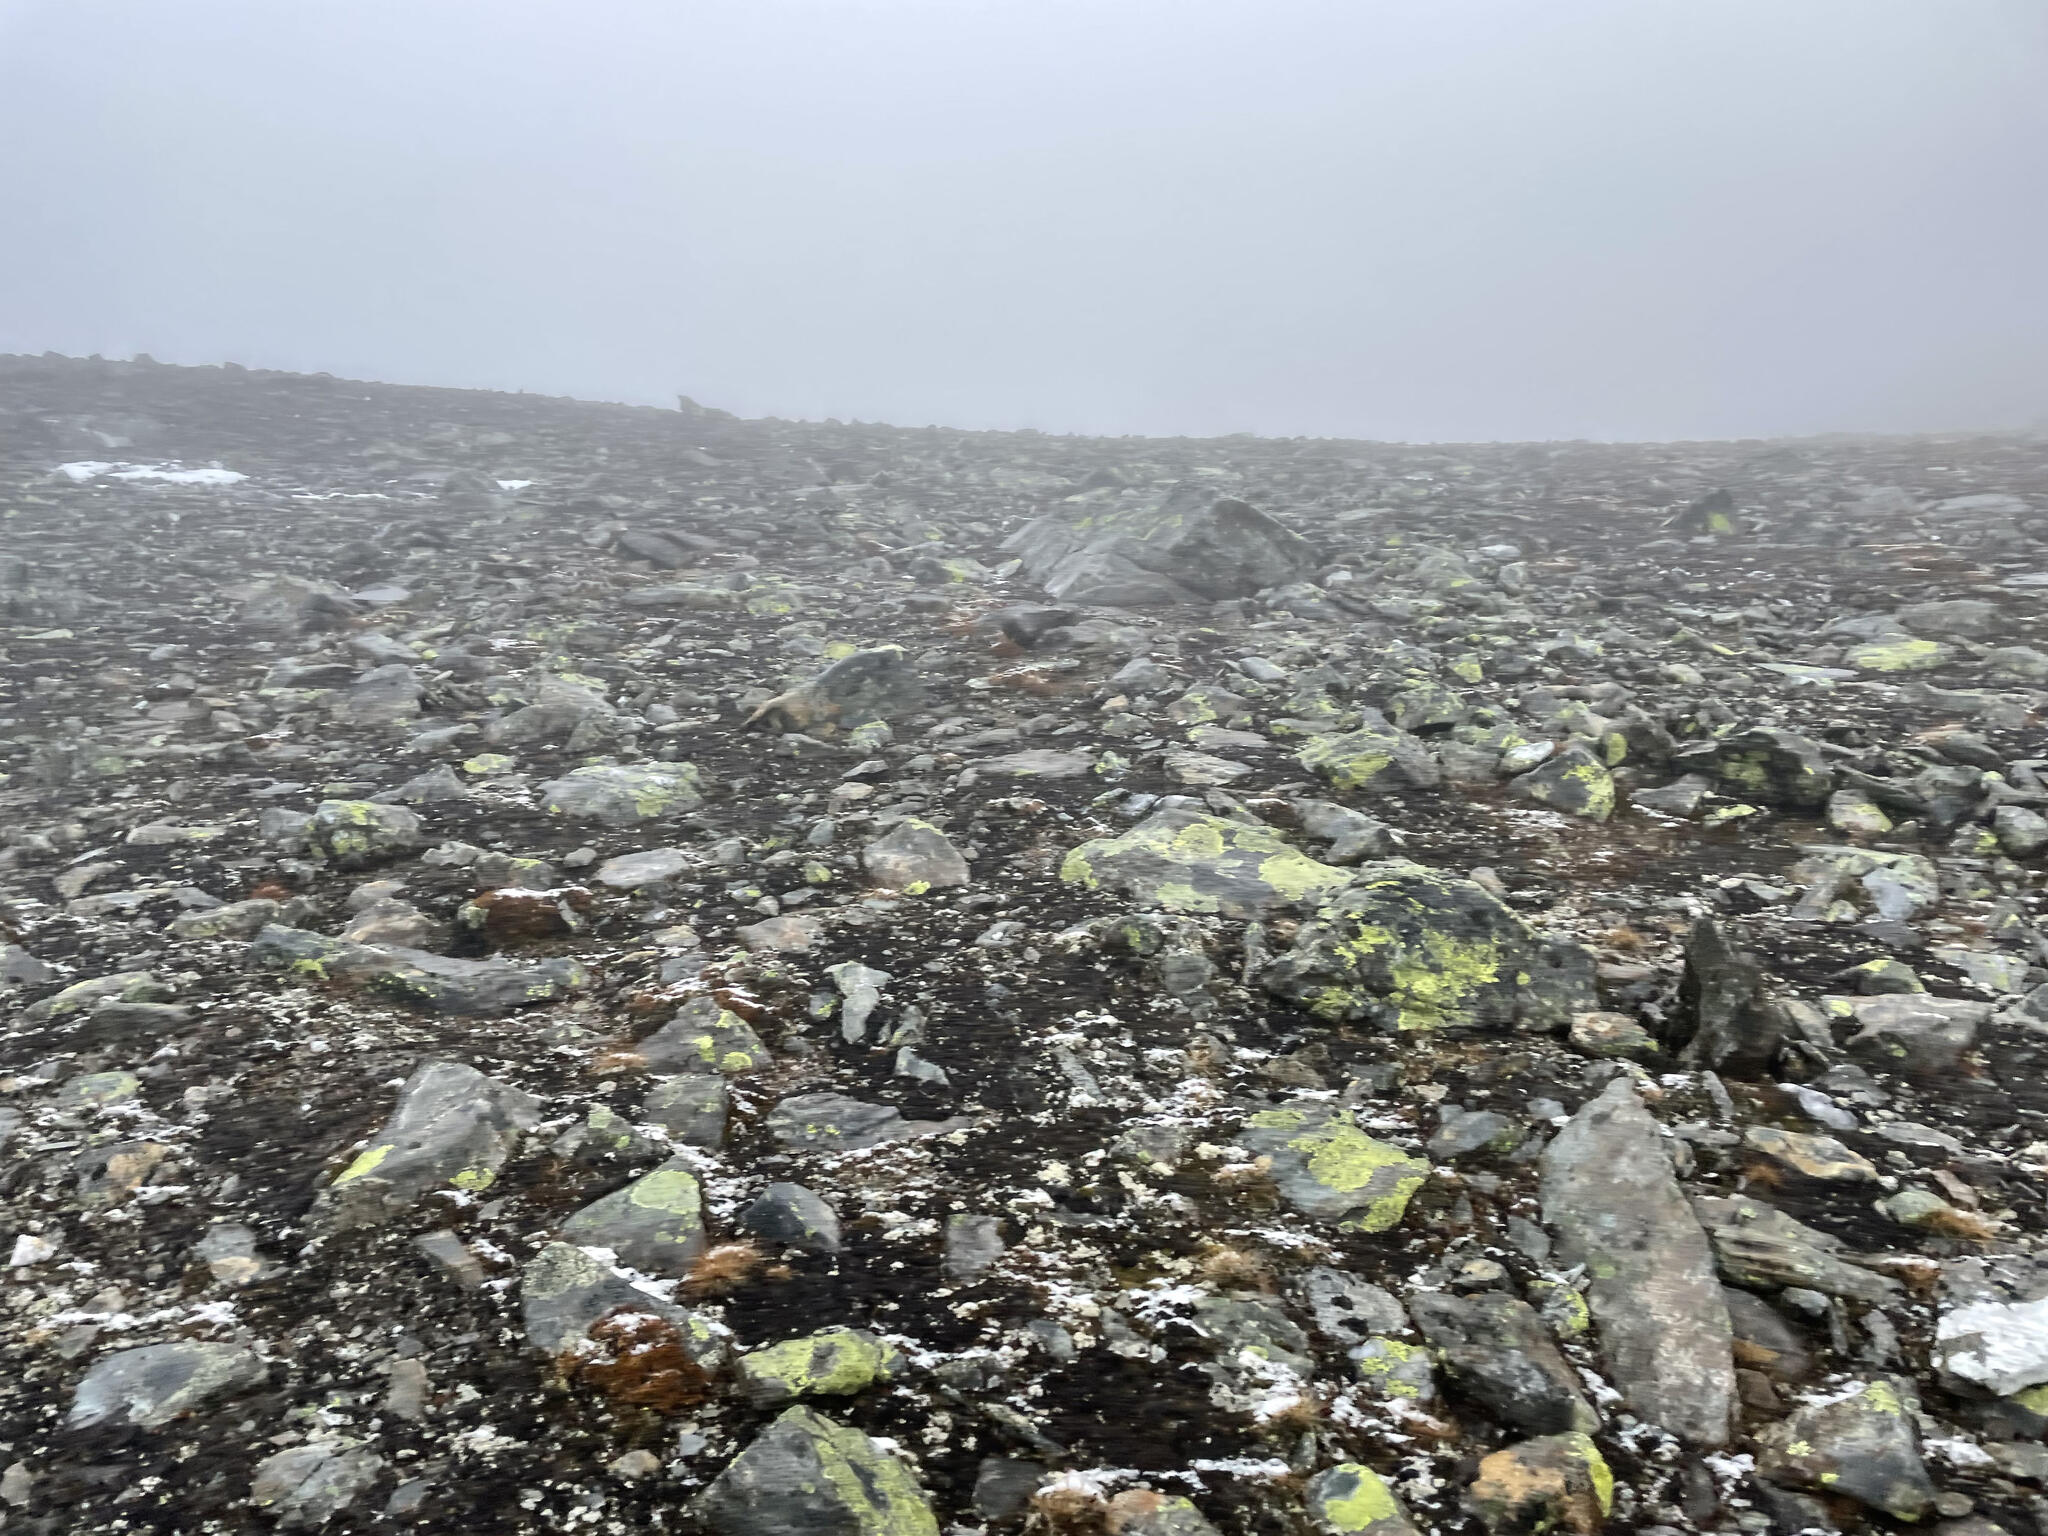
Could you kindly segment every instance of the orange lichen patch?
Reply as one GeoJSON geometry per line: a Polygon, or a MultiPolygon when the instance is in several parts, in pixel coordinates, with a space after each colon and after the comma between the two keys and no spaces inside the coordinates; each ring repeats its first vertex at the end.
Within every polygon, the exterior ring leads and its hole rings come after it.
{"type": "Polygon", "coordinates": [[[658,1316],[621,1309],[592,1324],[587,1337],[606,1353],[597,1357],[571,1350],[560,1358],[564,1376],[595,1389],[617,1405],[648,1409],[659,1414],[674,1414],[709,1401],[715,1389],[711,1376],[690,1357],[675,1326],[658,1316]]]}
{"type": "Polygon", "coordinates": [[[706,1251],[693,1266],[682,1287],[685,1294],[698,1299],[727,1295],[743,1287],[761,1270],[764,1260],[761,1250],[751,1242],[741,1241],[717,1245],[706,1251]]]}

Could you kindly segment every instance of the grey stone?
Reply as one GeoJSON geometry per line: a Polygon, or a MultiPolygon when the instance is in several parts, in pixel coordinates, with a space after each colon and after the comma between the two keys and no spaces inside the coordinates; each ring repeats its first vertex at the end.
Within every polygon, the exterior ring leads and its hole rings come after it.
{"type": "Polygon", "coordinates": [[[741,1229],[774,1246],[824,1254],[838,1253],[841,1243],[839,1217],[819,1195],[798,1184],[780,1182],[770,1184],[737,1218],[741,1229]]]}
{"type": "Polygon", "coordinates": [[[1417,1326],[1435,1349],[1452,1382],[1486,1408],[1503,1426],[1529,1435],[1598,1429],[1599,1418],[1581,1391],[1576,1373],[1563,1357],[1542,1320],[1530,1306],[1514,1297],[1492,1292],[1463,1296],[1424,1292],[1412,1296],[1408,1306],[1417,1326]]]}
{"type": "Polygon", "coordinates": [[[689,1506],[693,1515],[714,1536],[940,1536],[929,1502],[911,1472],[858,1431],[798,1405],[784,1411],[745,1448],[689,1506]]]}
{"type": "Polygon", "coordinates": [[[140,1346],[115,1352],[96,1361],[77,1386],[64,1427],[76,1430],[116,1420],[144,1428],[156,1428],[196,1409],[214,1397],[250,1390],[264,1382],[267,1369],[252,1351],[241,1345],[186,1340],[140,1346]]]}
{"type": "Polygon", "coordinates": [[[379,1478],[385,1465],[382,1459],[358,1440],[322,1439],[278,1451],[257,1464],[250,1494],[251,1505],[272,1515],[280,1529],[316,1529],[346,1509],[379,1478]]]}
{"type": "Polygon", "coordinates": [[[649,1091],[641,1109],[642,1118],[665,1131],[672,1142],[714,1151],[724,1143],[730,1108],[730,1092],[723,1076],[705,1073],[687,1073],[664,1080],[649,1091]]]}
{"type": "Polygon", "coordinates": [[[616,1254],[618,1262],[639,1271],[659,1275],[684,1275],[707,1247],[700,1185],[687,1160],[673,1157],[631,1183],[581,1208],[560,1225],[562,1238],[582,1246],[608,1248],[616,1254]]]}
{"type": "Polygon", "coordinates": [[[955,1212],[948,1216],[945,1223],[942,1271],[948,1282],[954,1284],[970,1284],[977,1280],[1000,1259],[1007,1247],[1001,1235],[999,1217],[955,1212]]]}
{"type": "Polygon", "coordinates": [[[914,892],[929,889],[965,886],[972,877],[966,861],[941,830],[917,818],[906,818],[888,832],[862,848],[862,864],[870,878],[884,888],[914,892]]]}
{"type": "Polygon", "coordinates": [[[465,960],[402,946],[359,945],[275,925],[263,927],[247,951],[248,962],[260,968],[284,971],[295,977],[358,986],[411,1007],[452,1014],[487,1015],[550,1002],[589,986],[590,975],[578,961],[561,959],[528,964],[501,960],[465,960]]]}
{"type": "Polygon", "coordinates": [[[403,1085],[391,1117],[362,1152],[317,1196],[315,1216],[332,1230],[382,1224],[399,1218],[435,1187],[450,1186],[473,1196],[489,1188],[525,1133],[539,1121],[539,1103],[532,1096],[457,1062],[435,1061],[420,1066],[403,1085]]]}

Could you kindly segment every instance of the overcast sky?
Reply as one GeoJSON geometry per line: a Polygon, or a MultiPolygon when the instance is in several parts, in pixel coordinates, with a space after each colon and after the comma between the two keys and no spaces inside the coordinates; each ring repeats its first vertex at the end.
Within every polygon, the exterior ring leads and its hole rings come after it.
{"type": "Polygon", "coordinates": [[[2048,423],[2048,4],[2041,0],[307,0],[0,0],[0,351],[104,352],[671,404],[677,391],[742,414],[1113,432],[1310,434],[1402,439],[1714,437],[2048,423]]]}

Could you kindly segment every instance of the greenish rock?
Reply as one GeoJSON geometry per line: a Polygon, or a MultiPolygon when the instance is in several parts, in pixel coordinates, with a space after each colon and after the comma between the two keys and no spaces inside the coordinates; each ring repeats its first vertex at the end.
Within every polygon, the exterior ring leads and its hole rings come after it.
{"type": "Polygon", "coordinates": [[[1744,1195],[1697,1197],[1692,1208],[1711,1240],[1719,1272],[1730,1285],[1765,1291],[1788,1287],[1806,1289],[1874,1305],[1896,1300],[1902,1294],[1899,1281],[1846,1260],[1842,1240],[1807,1226],[1772,1206],[1744,1195]]]}
{"type": "Polygon", "coordinates": [[[1442,782],[1442,768],[1419,740],[1389,725],[1368,726],[1357,731],[1314,736],[1297,754],[1300,765],[1330,782],[1337,789],[1354,791],[1396,788],[1434,788],[1442,782]]]}
{"type": "Polygon", "coordinates": [[[549,1147],[553,1154],[586,1166],[601,1166],[618,1163],[645,1163],[658,1157],[663,1149],[655,1140],[605,1105],[599,1104],[590,1108],[583,1123],[563,1132],[549,1147]]]}
{"type": "Polygon", "coordinates": [[[251,1390],[263,1384],[268,1374],[263,1363],[249,1348],[236,1344],[181,1340],[120,1350],[96,1360],[76,1387],[63,1427],[75,1431],[114,1421],[152,1430],[194,1410],[215,1397],[251,1390]]]}
{"type": "Polygon", "coordinates": [[[715,1151],[724,1143],[730,1110],[730,1092],[724,1076],[710,1073],[686,1073],[664,1080],[648,1093],[640,1112],[646,1121],[661,1128],[673,1143],[715,1151]]]}
{"type": "Polygon", "coordinates": [[[1912,967],[1894,957],[1880,957],[1850,968],[1849,978],[1857,991],[1865,996],[1898,995],[1926,992],[1926,988],[1912,967]]]}
{"type": "Polygon", "coordinates": [[[688,1507],[695,1518],[713,1536],[938,1536],[939,1527],[929,1502],[910,1469],[879,1447],[859,1430],[835,1422],[801,1405],[786,1409],[742,1451],[688,1507]]]}
{"type": "Polygon", "coordinates": [[[317,805],[306,831],[312,846],[343,868],[360,868],[403,857],[423,845],[422,824],[417,814],[401,806],[356,800],[325,800],[317,805]]]}
{"type": "Polygon", "coordinates": [[[1403,1400],[1421,1407],[1436,1401],[1438,1393],[1434,1363],[1429,1350],[1419,1345],[1378,1335],[1369,1338],[1350,1352],[1359,1381],[1382,1398],[1403,1400]]]}
{"type": "Polygon", "coordinates": [[[1574,744],[1550,757],[1543,765],[1510,781],[1509,792],[1555,811],[1602,823],[1612,815],[1616,802],[1615,784],[1607,765],[1584,746],[1574,744]]]}
{"type": "Polygon", "coordinates": [[[1992,828],[2002,852],[2016,860],[2031,859],[2048,850],[2048,816],[2022,806],[2002,805],[1993,811],[1992,828]]]}
{"type": "Polygon", "coordinates": [[[1761,805],[1800,809],[1819,808],[1827,803],[1834,787],[1834,771],[1820,742],[1792,731],[1771,727],[1754,727],[1679,751],[1672,764],[1682,771],[1707,775],[1724,794],[1761,805]]]}
{"type": "Polygon", "coordinates": [[[1430,1174],[1429,1163],[1365,1134],[1346,1109],[1316,1102],[1302,1106],[1259,1111],[1246,1120],[1236,1139],[1256,1156],[1270,1159],[1271,1176],[1281,1196],[1304,1214],[1355,1231],[1382,1232],[1399,1224],[1410,1200],[1430,1174]]]}
{"type": "Polygon", "coordinates": [[[1416,1536],[1416,1527],[1386,1481],[1375,1470],[1358,1463],[1344,1463],[1315,1474],[1304,1487],[1303,1500],[1315,1536],[1416,1536]]]}
{"type": "Polygon", "coordinates": [[[460,1062],[434,1061],[422,1065],[406,1080],[390,1118],[356,1157],[320,1193],[313,1206],[316,1221],[331,1231],[381,1225],[400,1218],[434,1188],[449,1188],[474,1197],[489,1189],[525,1134],[539,1122],[539,1101],[460,1062]]]}
{"type": "Polygon", "coordinates": [[[2037,687],[2048,687],[2048,654],[2030,647],[2016,645],[1991,649],[1984,657],[1987,680],[1995,684],[2014,684],[2037,687]]]}
{"type": "Polygon", "coordinates": [[[23,1010],[22,1019],[29,1024],[42,1024],[88,1012],[104,1002],[163,1002],[174,995],[172,989],[146,970],[116,973],[72,984],[23,1010]]]}
{"type": "Polygon", "coordinates": [[[1936,1493],[1922,1459],[1918,1427],[1898,1389],[1886,1381],[1859,1382],[1821,1402],[1802,1405],[1787,1418],[1758,1432],[1757,1476],[1779,1487],[1849,1499],[1903,1521],[1918,1521],[1934,1510],[1936,1493]]]}
{"type": "Polygon", "coordinates": [[[55,1096],[54,1107],[61,1110],[101,1109],[133,1100],[140,1093],[141,1081],[135,1074],[123,1071],[81,1074],[64,1082],[55,1096]]]}
{"type": "Polygon", "coordinates": [[[1598,1428],[1598,1415],[1583,1394],[1579,1380],[1536,1311],[1518,1298],[1499,1292],[1482,1292],[1468,1296],[1422,1292],[1410,1298],[1409,1310],[1459,1392],[1476,1401],[1506,1428],[1526,1434],[1547,1434],[1598,1428]]]}
{"type": "Polygon", "coordinates": [[[466,960],[395,945],[364,945],[270,924],[261,930],[247,951],[247,962],[259,968],[284,972],[291,978],[360,988],[425,1011],[464,1015],[491,1015],[558,1000],[590,986],[590,974],[580,962],[561,958],[532,964],[498,960],[466,960]]]}
{"type": "Polygon", "coordinates": [[[1574,1015],[1597,1008],[1592,954],[1579,944],[1541,937],[1502,902],[1472,881],[1443,875],[1408,860],[1387,860],[1360,865],[1351,873],[1356,881],[1322,904],[1300,928],[1290,950],[1264,969],[1262,985],[1326,1020],[1367,1020],[1387,1029],[1414,1030],[1447,1027],[1511,1027],[1541,1031],[1561,1030],[1574,1015]]]}
{"type": "Polygon", "coordinates": [[[858,1150],[936,1130],[937,1123],[906,1121],[897,1109],[828,1092],[794,1096],[782,1101],[765,1117],[765,1127],[776,1139],[791,1149],[835,1152],[858,1150]]]}
{"type": "Polygon", "coordinates": [[[680,762],[630,766],[608,765],[581,768],[540,787],[541,808],[548,813],[619,826],[684,814],[703,805],[701,776],[694,765],[680,762]]]}
{"type": "Polygon", "coordinates": [[[965,859],[941,830],[918,818],[908,816],[882,836],[867,844],[862,851],[862,864],[868,876],[880,887],[919,895],[931,889],[965,886],[971,881],[971,871],[965,859]]]}
{"type": "Polygon", "coordinates": [[[1209,1348],[1221,1358],[1224,1376],[1241,1376],[1246,1366],[1263,1376],[1268,1367],[1281,1367],[1305,1378],[1315,1371],[1308,1335],[1293,1321],[1278,1302],[1261,1296],[1204,1296],[1194,1303],[1193,1325],[1207,1339],[1209,1348]]]}
{"type": "Polygon", "coordinates": [[[167,931],[176,938],[199,940],[224,939],[249,939],[266,926],[275,922],[283,909],[279,902],[262,898],[255,898],[207,910],[180,914],[167,924],[167,931]]]}
{"type": "Polygon", "coordinates": [[[1858,1028],[1845,1045],[1849,1055],[1864,1066],[1897,1072],[1922,1080],[1934,1080],[1960,1069],[1994,1010],[1994,1004],[1958,999],[1932,997],[1923,992],[1882,995],[1868,998],[1828,997],[1822,1003],[1834,1016],[1851,1018],[1858,1028]]]}
{"type": "Polygon", "coordinates": [[[631,1183],[579,1209],[559,1228],[565,1240],[583,1246],[609,1248],[623,1265],[654,1275],[684,1275],[707,1247],[700,1186],[687,1161],[673,1157],[631,1183]]]}
{"type": "Polygon", "coordinates": [[[1861,839],[1882,837],[1894,829],[1893,821],[1864,790],[1850,788],[1835,791],[1827,801],[1826,822],[1831,829],[1845,836],[1861,839]]]}
{"type": "Polygon", "coordinates": [[[1582,1432],[1570,1432],[1517,1442],[1483,1458],[1464,1502],[1492,1536],[1540,1536],[1559,1530],[1590,1536],[1599,1531],[1613,1508],[1613,1473],[1590,1436],[1582,1432]]]}
{"type": "Polygon", "coordinates": [[[1186,1496],[1161,1494],[1148,1489],[1131,1489],[1119,1494],[1108,1503],[1105,1528],[1114,1536],[1221,1536],[1216,1528],[1186,1496]]]}
{"type": "Polygon", "coordinates": [[[1422,682],[1397,691],[1386,700],[1386,714],[1399,730],[1410,733],[1445,730],[1464,725],[1472,713],[1471,707],[1456,690],[1438,683],[1422,682]]]}
{"type": "Polygon", "coordinates": [[[1317,862],[1288,844],[1271,829],[1186,810],[1157,811],[1122,836],[1085,842],[1068,854],[1060,870],[1063,881],[1092,890],[1108,888],[1144,905],[1176,912],[1256,919],[1310,907],[1348,884],[1353,872],[1317,862]]]}
{"type": "Polygon", "coordinates": [[[1559,1266],[1584,1265],[1590,1279],[1585,1292],[1603,1362],[1632,1411],[1697,1446],[1716,1447],[1727,1442],[1736,1402],[1731,1329],[1708,1238],[1681,1190],[1658,1128],[1626,1077],[1617,1077],[1598,1097],[1583,1105],[1540,1156],[1542,1218],[1556,1236],[1559,1266]]]}
{"type": "Polygon", "coordinates": [[[867,1331],[838,1327],[805,1337],[785,1341],[740,1355],[735,1364],[739,1391],[756,1407],[775,1407],[806,1396],[852,1396],[879,1382],[891,1379],[900,1371],[902,1358],[895,1348],[867,1331]]]}
{"type": "Polygon", "coordinates": [[[1574,1049],[1594,1059],[1652,1060],[1659,1055],[1659,1044],[1646,1028],[1628,1015],[1603,1011],[1591,1011],[1574,1016],[1569,1027],[1569,1040],[1574,1049]]]}
{"type": "Polygon", "coordinates": [[[1845,663],[1859,671],[1881,674],[1900,674],[1930,671],[1951,664],[1960,654],[1955,647],[1938,641],[1922,639],[1897,638],[1878,640],[1851,647],[1844,655],[1845,663]]]}
{"type": "Polygon", "coordinates": [[[736,1015],[722,1008],[712,997],[702,996],[689,1000],[668,1023],[633,1047],[651,1071],[659,1073],[717,1073],[729,1077],[757,1073],[772,1064],[771,1054],[754,1030],[736,1015]]]}

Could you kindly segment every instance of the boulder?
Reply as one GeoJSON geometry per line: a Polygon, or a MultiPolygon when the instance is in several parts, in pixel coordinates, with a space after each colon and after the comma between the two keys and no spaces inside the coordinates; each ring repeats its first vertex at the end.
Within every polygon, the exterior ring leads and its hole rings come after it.
{"type": "Polygon", "coordinates": [[[1312,571],[1316,557],[1313,546],[1268,515],[1235,498],[1219,498],[1200,482],[1182,481],[1155,504],[1091,503],[1029,523],[1003,543],[1004,551],[1020,556],[1027,576],[1060,601],[1113,606],[1136,606],[1240,597],[1302,579],[1312,571]]]}
{"type": "Polygon", "coordinates": [[[1069,852],[1060,869],[1063,881],[1092,890],[1108,887],[1144,905],[1184,913],[1212,913],[1236,919],[1256,919],[1309,907],[1350,883],[1353,872],[1319,863],[1286,843],[1271,829],[1186,810],[1159,810],[1121,836],[1091,840],[1069,852]]]}
{"type": "Polygon", "coordinates": [[[713,1536],[938,1536],[939,1528],[929,1502],[910,1470],[857,1429],[838,1424],[803,1406],[789,1407],[753,1440],[688,1507],[693,1516],[713,1536]]]}
{"type": "Polygon", "coordinates": [[[400,1218],[433,1188],[446,1186],[473,1196],[489,1188],[525,1133],[539,1122],[539,1101],[462,1063],[434,1060],[419,1067],[404,1084],[391,1116],[368,1145],[315,1199],[315,1218],[332,1231],[381,1224],[400,1218]]]}
{"type": "Polygon", "coordinates": [[[1387,1230],[1401,1221],[1409,1201],[1431,1173],[1427,1162],[1364,1133],[1348,1110],[1325,1103],[1254,1112],[1239,1131],[1238,1140],[1257,1156],[1270,1159],[1270,1175],[1283,1199],[1307,1216],[1334,1222],[1346,1230],[1375,1232],[1387,1230]]]}
{"type": "Polygon", "coordinates": [[[1682,1193],[1656,1124],[1626,1078],[1617,1078],[1560,1131],[1540,1157],[1543,1220],[1554,1231],[1561,1265],[1585,1264],[1591,1277],[1586,1293],[1603,1360],[1632,1411],[1697,1446],[1716,1447],[1726,1443],[1736,1402],[1731,1329],[1708,1238],[1682,1193]]]}
{"type": "Polygon", "coordinates": [[[1767,1426],[1758,1433],[1757,1474],[1780,1487],[1852,1500],[1903,1521],[1918,1521],[1934,1509],[1936,1494],[1922,1459],[1918,1426],[1896,1387],[1885,1381],[1860,1382],[1796,1409],[1787,1419],[1767,1426]]]}

